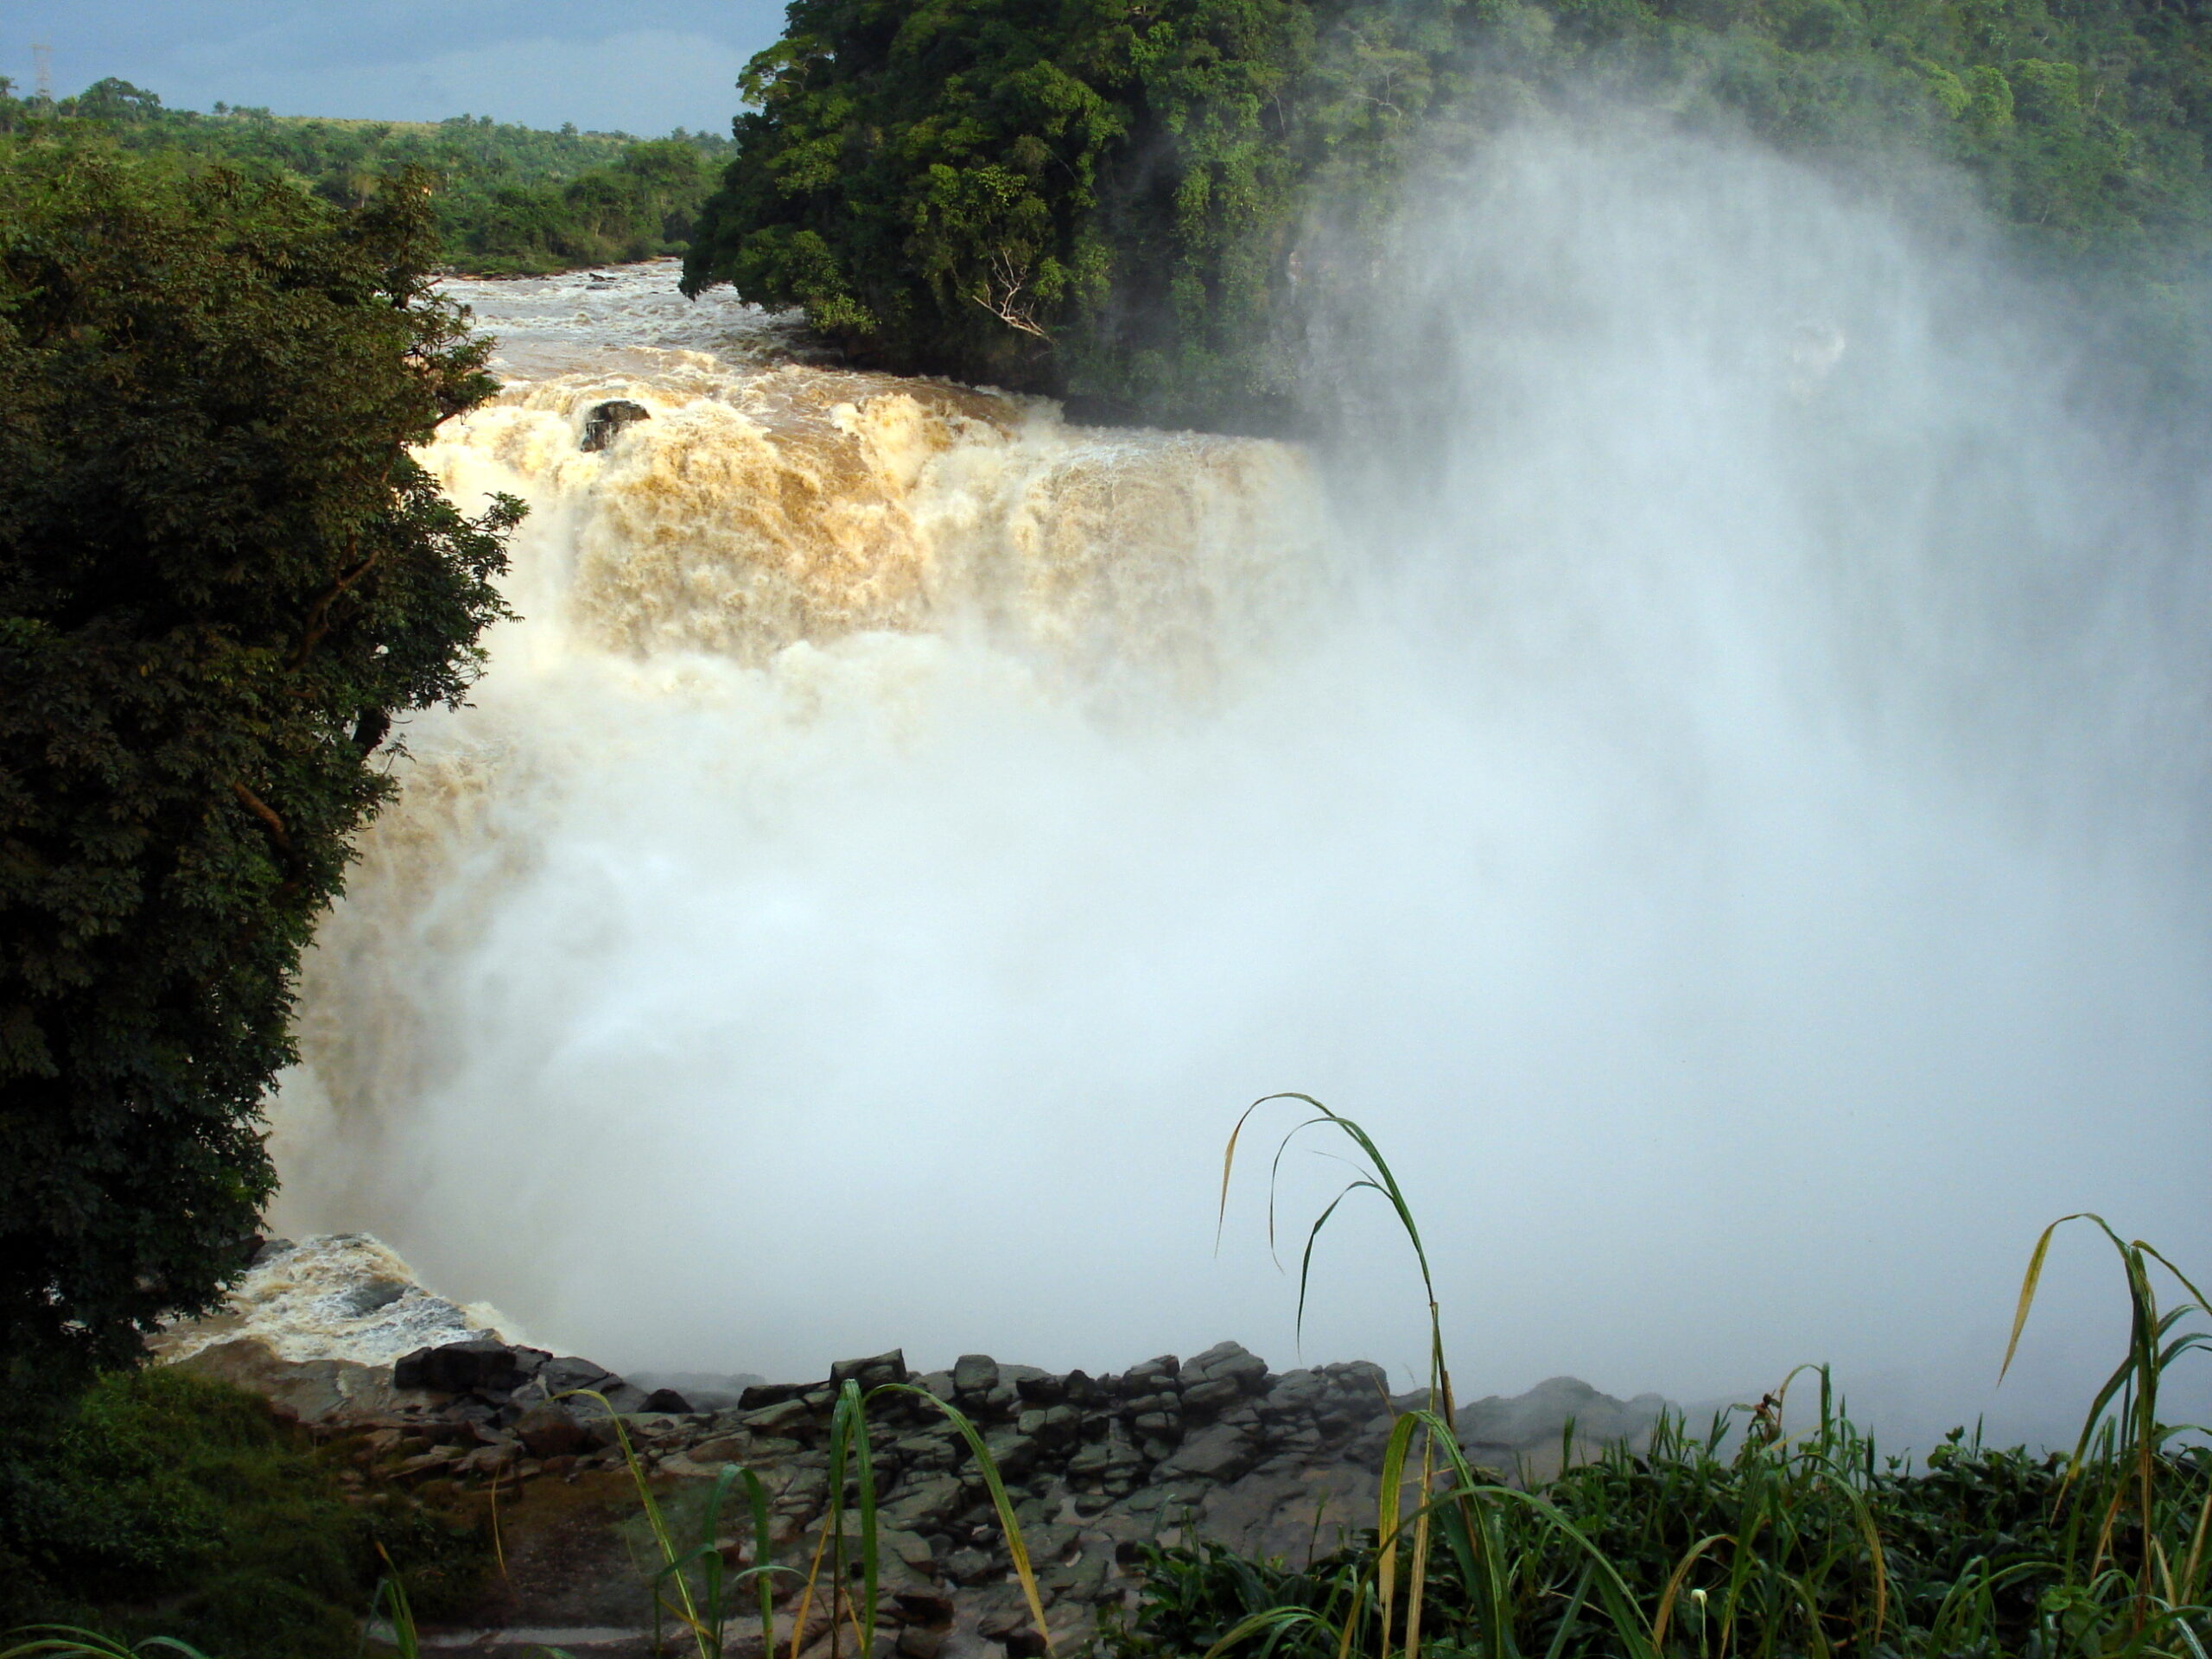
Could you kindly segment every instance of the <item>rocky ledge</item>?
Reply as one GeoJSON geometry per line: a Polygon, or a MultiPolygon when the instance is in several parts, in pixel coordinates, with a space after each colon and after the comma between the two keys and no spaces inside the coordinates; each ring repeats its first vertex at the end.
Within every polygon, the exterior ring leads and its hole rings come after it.
{"type": "MultiPolygon", "coordinates": [[[[1422,1401],[1389,1393],[1382,1368],[1362,1362],[1277,1372],[1234,1342],[1094,1377],[964,1356],[950,1370],[912,1375],[899,1351],[841,1363],[822,1381],[747,1388],[734,1405],[702,1411],[673,1389],[645,1390],[588,1361],[480,1337],[425,1347],[385,1365],[280,1359],[264,1342],[244,1337],[204,1347],[181,1363],[257,1389],[332,1447],[354,1490],[443,1483],[457,1498],[480,1491],[500,1525],[505,1574],[461,1627],[430,1633],[429,1645],[516,1651],[541,1643],[611,1658],[648,1651],[634,1492],[617,1438],[616,1416],[662,1502],[685,1524],[696,1524],[716,1477],[732,1464],[753,1471],[769,1493],[774,1558],[804,1569],[830,1519],[827,1443],[831,1409],[843,1383],[906,1383],[960,1408],[980,1429],[1013,1499],[1044,1593],[1049,1632],[1033,1628],[979,1471],[957,1427],[928,1401],[902,1392],[874,1395],[868,1410],[884,1572],[885,1659],[1012,1659],[1081,1647],[1131,1586],[1127,1572],[1143,1544],[1210,1538],[1245,1552],[1302,1560],[1374,1523],[1382,1452],[1394,1414],[1422,1401]]],[[[1471,1459],[1522,1482],[1548,1478],[1568,1454],[1645,1438],[1664,1404],[1652,1395],[1622,1402],[1561,1377],[1514,1399],[1487,1398],[1459,1411],[1456,1426],[1471,1459]]],[[[752,1528],[729,1515],[716,1543],[731,1564],[751,1565],[752,1528]]],[[[790,1642],[797,1573],[779,1576],[781,1642],[790,1642]]],[[[758,1622],[740,1624],[731,1652],[760,1646],[758,1622]]]]}

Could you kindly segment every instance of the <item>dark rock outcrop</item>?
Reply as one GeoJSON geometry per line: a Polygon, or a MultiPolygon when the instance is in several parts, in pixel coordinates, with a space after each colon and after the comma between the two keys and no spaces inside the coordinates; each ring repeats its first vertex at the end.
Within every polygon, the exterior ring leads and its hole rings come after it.
{"type": "MultiPolygon", "coordinates": [[[[984,1439],[1020,1522],[1048,1616],[1042,1631],[1014,1586],[997,1516],[963,1434],[930,1397],[878,1394],[868,1411],[884,1592],[882,1659],[1009,1659],[1081,1646],[1102,1607],[1124,1598],[1136,1548],[1146,1541],[1204,1535],[1253,1554],[1293,1556],[1334,1547],[1375,1522],[1382,1452],[1395,1414],[1421,1400],[1389,1395],[1382,1369],[1362,1362],[1271,1373],[1258,1357],[1227,1342],[1186,1360],[1164,1355],[1118,1375],[1056,1374],[969,1354],[949,1370],[911,1379],[922,1393],[964,1413],[984,1439]]],[[[479,1615],[493,1630],[603,1622],[636,1573],[620,1529],[634,1502],[628,1459],[660,1488],[745,1468],[760,1481],[774,1560],[803,1571],[834,1522],[827,1432],[842,1387],[910,1381],[899,1351],[838,1363],[824,1382],[751,1386],[731,1408],[696,1412],[671,1388],[648,1392],[588,1361],[480,1339],[410,1353],[377,1383],[324,1377],[289,1384],[293,1397],[327,1402],[313,1424],[321,1438],[350,1443],[364,1493],[381,1483],[497,1486],[514,1582],[539,1586],[479,1615]],[[539,1504],[530,1493],[544,1481],[590,1484],[601,1520],[580,1531],[575,1497],[539,1504]],[[531,1564],[542,1511],[545,1561],[531,1564]]],[[[1484,1399],[1459,1413],[1457,1426],[1471,1457],[1509,1478],[1535,1480],[1555,1471],[1570,1418],[1579,1453],[1647,1434],[1661,1408],[1652,1395],[1621,1402],[1570,1379],[1554,1379],[1514,1400],[1484,1399]]],[[[740,1522],[725,1556],[751,1563],[752,1523],[740,1522]]],[[[271,1357],[252,1383],[276,1395],[283,1367],[271,1357]]],[[[627,1637],[594,1651],[629,1659],[627,1637]]]]}
{"type": "Polygon", "coordinates": [[[588,414],[580,447],[586,452],[596,452],[607,448],[628,425],[652,419],[651,412],[641,405],[630,400],[611,400],[596,404],[588,414]]]}

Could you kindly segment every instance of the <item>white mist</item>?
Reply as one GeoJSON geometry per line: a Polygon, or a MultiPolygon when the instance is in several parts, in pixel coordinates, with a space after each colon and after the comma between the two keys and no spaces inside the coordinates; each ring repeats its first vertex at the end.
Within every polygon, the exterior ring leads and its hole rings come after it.
{"type": "MultiPolygon", "coordinates": [[[[801,1374],[897,1344],[931,1363],[968,1351],[1094,1371],[1231,1336],[1288,1365],[1301,1229],[1348,1172],[1301,1154],[1286,1162],[1281,1275],[1267,1255],[1259,1138],[1213,1249],[1222,1141],[1253,1096],[1303,1089],[1367,1123],[1399,1167],[1436,1264],[1463,1397],[1571,1370],[1617,1394],[1740,1395],[1815,1359],[1901,1433],[1989,1413],[1995,1428],[2058,1433],[2118,1353],[2118,1274],[2079,1240],[2063,1252],[2019,1376],[1990,1393],[2020,1268],[2046,1221],[2088,1207],[2200,1264],[2212,1243],[2212,981],[2204,904],[2204,537],[2170,478],[2077,412],[2065,339],[1977,255],[1918,253],[1890,219],[1787,168],[1708,148],[1527,137],[1429,191],[1367,314],[1335,333],[1351,429],[1318,463],[1270,445],[1071,431],[1036,409],[753,362],[680,304],[556,283],[509,347],[538,379],[454,429],[433,454],[458,493],[509,487],[534,499],[511,589],[528,620],[501,633],[472,709],[415,722],[407,787],[309,966],[303,1066],[279,1103],[287,1227],[373,1230],[449,1294],[496,1302],[541,1339],[615,1364],[801,1374]],[[584,409],[621,394],[656,411],[605,457],[574,450],[584,409]]],[[[1423,1313],[1408,1254],[1376,1207],[1349,1205],[1322,1243],[1303,1354],[1420,1367],[1423,1313]]]]}

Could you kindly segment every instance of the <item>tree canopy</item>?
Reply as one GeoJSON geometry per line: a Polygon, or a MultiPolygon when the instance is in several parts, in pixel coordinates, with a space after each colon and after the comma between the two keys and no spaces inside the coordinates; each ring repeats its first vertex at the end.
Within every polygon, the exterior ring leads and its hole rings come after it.
{"type": "Polygon", "coordinates": [[[669,137],[643,142],[626,134],[538,130],[463,115],[434,124],[276,118],[265,109],[219,106],[212,115],[168,108],[156,92],[111,77],[57,103],[21,99],[0,79],[0,142],[65,142],[176,162],[220,163],[252,176],[290,178],[335,206],[360,207],[396,168],[418,167],[435,182],[432,201],[443,263],[475,274],[525,274],[661,256],[679,251],[731,145],[726,137],[678,130],[669,137]]]}
{"type": "Polygon", "coordinates": [[[1318,207],[1371,229],[1413,168],[1535,111],[1569,113],[1596,93],[1686,125],[1738,130],[1885,191],[1929,160],[1962,169],[2027,254],[2070,272],[2117,273],[2147,307],[2202,274],[2212,200],[2204,148],[2212,130],[2212,13],[2168,0],[792,0],[785,37],[750,65],[733,161],[685,259],[687,291],[725,282],[761,304],[797,307],[861,359],[1067,394],[1151,419],[1268,424],[1295,397],[1297,312],[1327,275],[1300,258],[1301,225],[1318,207]]]}
{"type": "Polygon", "coordinates": [[[459,700],[478,667],[478,634],[503,608],[494,587],[517,503],[466,517],[409,456],[443,418],[490,395],[481,344],[429,282],[440,245],[424,178],[402,175],[358,209],[339,210],[290,184],[216,168],[186,175],[48,145],[0,156],[0,1331],[13,1363],[135,1358],[138,1335],[164,1318],[208,1308],[237,1268],[273,1181],[257,1121],[264,1089],[293,1054],[285,1032],[297,961],[315,917],[340,889],[353,836],[392,790],[377,753],[396,713],[459,700]]]}

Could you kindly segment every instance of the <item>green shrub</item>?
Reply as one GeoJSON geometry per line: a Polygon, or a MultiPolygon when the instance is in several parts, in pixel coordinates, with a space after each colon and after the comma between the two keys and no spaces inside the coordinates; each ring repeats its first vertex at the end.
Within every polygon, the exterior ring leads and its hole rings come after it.
{"type": "Polygon", "coordinates": [[[0,1630],[46,1621],[94,1625],[128,1636],[167,1634],[226,1659],[353,1659],[372,1587],[391,1563],[433,1607],[474,1586],[486,1567],[486,1546],[476,1529],[398,1497],[365,1507],[349,1502],[302,1431],[279,1420],[258,1396],[178,1370],[161,1369],[104,1376],[70,1407],[15,1421],[0,1436],[0,1630]]]}

